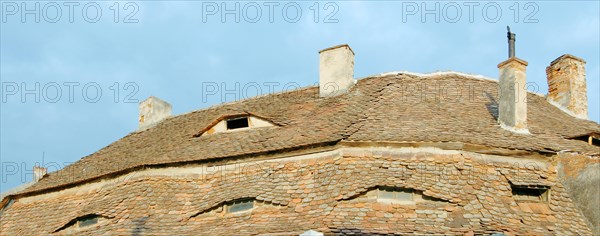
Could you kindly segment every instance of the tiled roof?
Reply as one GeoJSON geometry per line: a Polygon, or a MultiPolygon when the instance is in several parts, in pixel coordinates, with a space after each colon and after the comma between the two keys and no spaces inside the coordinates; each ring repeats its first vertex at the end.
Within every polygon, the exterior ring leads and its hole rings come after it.
{"type": "Polygon", "coordinates": [[[21,193],[31,193],[52,188],[61,187],[144,166],[198,161],[280,151],[320,145],[332,145],[340,141],[427,142],[461,142],[499,148],[546,152],[571,151],[594,155],[600,154],[600,148],[578,140],[571,140],[566,138],[593,132],[600,132],[600,125],[594,122],[574,118],[549,103],[542,97],[532,93],[528,93],[528,122],[530,135],[516,134],[501,128],[497,123],[497,82],[459,74],[441,74],[425,77],[401,73],[376,76],[362,79],[346,94],[329,98],[319,98],[317,86],[284,93],[268,95],[200,110],[169,118],[149,129],[132,133],[96,152],[64,168],[45,177],[21,193]],[[242,113],[251,113],[269,120],[279,126],[252,129],[236,132],[197,136],[198,132],[222,117],[242,113]]]}
{"type": "Polygon", "coordinates": [[[52,194],[17,201],[0,216],[0,234],[5,235],[240,235],[297,235],[309,229],[314,229],[330,235],[491,235],[498,232],[507,235],[593,235],[567,188],[558,180],[559,174],[553,166],[539,165],[534,167],[512,163],[518,158],[486,157],[468,152],[447,153],[383,151],[379,148],[350,150],[346,148],[342,155],[332,154],[302,161],[280,159],[228,174],[218,172],[175,176],[157,175],[138,175],[97,188],[68,193],[52,194]],[[430,199],[407,205],[381,202],[368,195],[379,186],[414,189],[430,199]],[[511,184],[522,180],[551,187],[551,195],[546,202],[518,202],[512,195],[511,184]],[[254,198],[261,202],[249,212],[240,214],[226,214],[221,206],[230,200],[254,198]],[[91,214],[99,216],[106,220],[90,227],[67,227],[75,219],[91,214]]]}

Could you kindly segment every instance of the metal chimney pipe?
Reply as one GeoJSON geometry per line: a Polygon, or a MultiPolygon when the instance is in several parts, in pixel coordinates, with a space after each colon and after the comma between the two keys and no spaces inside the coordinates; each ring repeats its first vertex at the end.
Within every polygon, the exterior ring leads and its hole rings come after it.
{"type": "Polygon", "coordinates": [[[515,46],[516,34],[510,32],[510,28],[511,27],[507,26],[507,35],[509,47],[509,58],[515,57],[515,46]]]}

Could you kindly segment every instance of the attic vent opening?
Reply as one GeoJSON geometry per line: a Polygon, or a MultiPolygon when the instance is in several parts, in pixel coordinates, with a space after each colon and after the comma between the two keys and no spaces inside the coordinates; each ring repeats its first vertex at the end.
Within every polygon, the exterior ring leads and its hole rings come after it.
{"type": "Polygon", "coordinates": [[[548,202],[549,191],[549,187],[545,186],[525,186],[511,185],[512,193],[514,200],[520,202],[548,202]]]}
{"type": "Polygon", "coordinates": [[[227,130],[230,130],[244,128],[248,128],[249,126],[249,124],[248,117],[242,117],[240,118],[230,119],[226,121],[227,130]]]}
{"type": "Polygon", "coordinates": [[[195,137],[217,133],[226,132],[232,132],[243,131],[251,129],[276,126],[275,124],[265,118],[261,117],[248,113],[238,114],[222,116],[220,117],[208,126],[201,130],[195,137]]]}
{"type": "Polygon", "coordinates": [[[243,198],[245,199],[240,199],[227,203],[226,208],[228,213],[233,213],[244,212],[253,209],[254,207],[255,202],[253,198],[243,198]]]}
{"type": "Polygon", "coordinates": [[[583,135],[567,138],[569,139],[583,141],[588,142],[588,144],[596,146],[600,146],[600,133],[591,133],[583,135]]]}
{"type": "Polygon", "coordinates": [[[408,201],[412,201],[413,199],[413,195],[414,191],[411,189],[398,188],[388,187],[379,187],[378,190],[378,198],[381,199],[391,200],[408,201]]]}
{"type": "Polygon", "coordinates": [[[52,232],[54,233],[63,232],[69,235],[74,235],[80,230],[85,230],[91,227],[99,227],[96,225],[104,223],[110,218],[101,215],[91,214],[78,217],[70,221],[66,224],[52,232]]]}
{"type": "Polygon", "coordinates": [[[80,228],[94,225],[98,223],[98,216],[94,215],[89,215],[87,216],[81,217],[77,219],[77,224],[80,228]]]}

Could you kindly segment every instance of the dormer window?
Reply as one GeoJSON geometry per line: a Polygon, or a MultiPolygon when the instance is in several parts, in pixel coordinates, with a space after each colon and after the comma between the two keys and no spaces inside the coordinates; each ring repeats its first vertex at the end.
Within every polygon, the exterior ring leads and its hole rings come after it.
{"type": "Polygon", "coordinates": [[[238,118],[230,119],[226,120],[226,124],[227,130],[230,130],[244,128],[249,128],[249,117],[240,117],[242,118],[238,118]]]}
{"type": "Polygon", "coordinates": [[[518,202],[548,202],[549,187],[545,186],[532,186],[528,185],[524,186],[518,185],[511,185],[512,193],[514,199],[518,202]]]}
{"type": "Polygon", "coordinates": [[[567,138],[569,139],[578,140],[588,142],[589,145],[600,146],[600,133],[599,133],[594,132],[586,134],[567,138]]]}
{"type": "Polygon", "coordinates": [[[77,219],[77,224],[79,228],[90,226],[94,225],[98,223],[98,217],[95,215],[90,215],[82,217],[81,217],[77,219]]]}
{"type": "Polygon", "coordinates": [[[69,222],[61,227],[55,230],[53,233],[59,232],[63,232],[67,234],[74,234],[80,230],[85,230],[89,228],[89,227],[93,227],[99,224],[105,224],[109,218],[104,216],[93,214],[89,214],[87,215],[81,216],[74,219],[69,222]]]}
{"type": "Polygon", "coordinates": [[[589,133],[575,136],[571,137],[568,137],[568,139],[578,140],[586,142],[590,145],[599,146],[600,146],[600,133],[592,132],[593,133],[589,133]]]}
{"type": "Polygon", "coordinates": [[[195,137],[217,133],[228,132],[233,132],[256,128],[269,127],[276,126],[275,124],[265,118],[261,117],[248,113],[240,114],[222,116],[217,119],[194,136],[195,137]]]}
{"type": "Polygon", "coordinates": [[[377,190],[377,198],[379,201],[390,202],[413,202],[414,200],[415,191],[412,189],[401,188],[389,187],[380,186],[377,190]]]}
{"type": "Polygon", "coordinates": [[[253,198],[243,198],[245,199],[241,199],[235,200],[226,204],[227,213],[239,213],[248,211],[254,208],[255,202],[253,198]]]}
{"type": "Polygon", "coordinates": [[[388,204],[392,204],[411,205],[425,203],[429,204],[432,203],[444,203],[448,201],[442,199],[430,196],[424,195],[422,191],[410,188],[397,187],[385,186],[378,186],[371,191],[369,191],[368,195],[375,198],[377,202],[388,204]]]}

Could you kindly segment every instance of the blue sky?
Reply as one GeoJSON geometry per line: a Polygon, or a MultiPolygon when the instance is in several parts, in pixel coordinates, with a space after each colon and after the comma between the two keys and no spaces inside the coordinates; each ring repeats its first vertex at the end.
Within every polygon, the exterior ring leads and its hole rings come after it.
{"type": "Polygon", "coordinates": [[[152,95],[162,98],[173,105],[174,114],[180,114],[228,101],[284,89],[317,84],[318,78],[318,51],[333,45],[348,43],[355,52],[355,77],[359,78],[384,72],[403,70],[423,73],[451,70],[497,78],[497,64],[507,58],[506,24],[517,34],[517,56],[529,62],[527,80],[537,85],[537,92],[547,94],[545,67],[558,56],[569,53],[587,60],[586,66],[590,120],[600,121],[600,34],[600,7],[598,1],[548,1],[531,3],[510,1],[487,2],[355,1],[323,2],[299,1],[292,4],[268,2],[246,2],[155,1],[133,2],[98,1],[91,5],[81,2],[70,11],[69,2],[2,1],[0,73],[2,85],[0,152],[2,167],[0,171],[0,192],[31,180],[33,164],[40,163],[53,171],[96,151],[137,129],[138,102],[152,95]],[[232,94],[209,95],[202,89],[208,83],[220,85],[219,91],[239,89],[232,94]],[[232,13],[221,16],[223,6],[232,13]],[[23,6],[30,12],[22,17],[23,6]],[[259,85],[260,91],[250,85],[259,85]]]}

